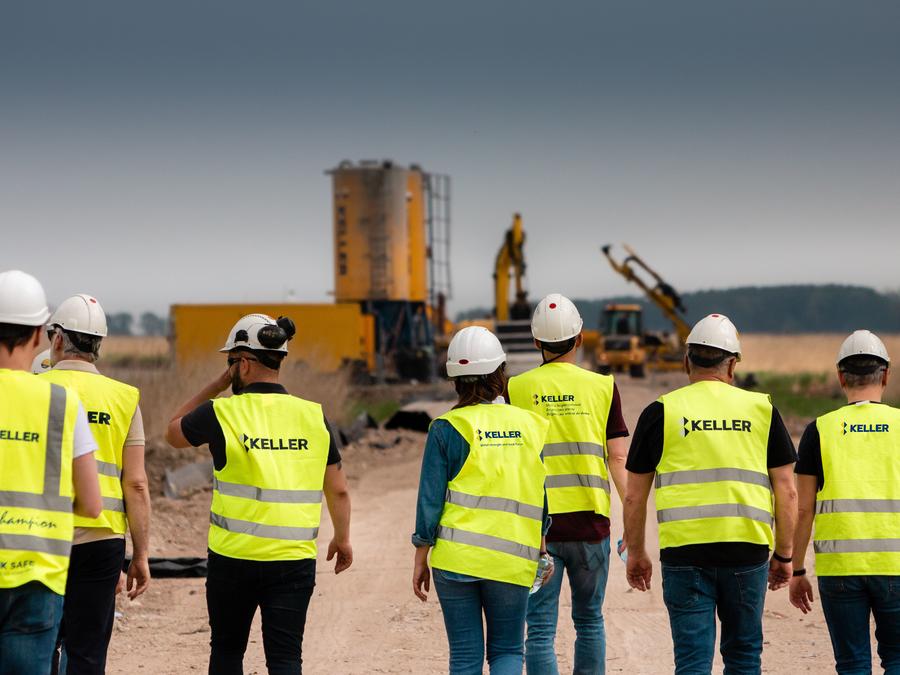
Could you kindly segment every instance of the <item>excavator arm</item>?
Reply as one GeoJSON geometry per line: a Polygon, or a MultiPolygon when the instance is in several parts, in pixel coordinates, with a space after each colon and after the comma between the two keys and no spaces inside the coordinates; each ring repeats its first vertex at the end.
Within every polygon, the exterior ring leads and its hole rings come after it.
{"type": "MultiPolygon", "coordinates": [[[[529,313],[527,294],[524,288],[524,277],[526,267],[524,257],[524,244],[525,236],[522,226],[520,213],[515,213],[513,219],[512,226],[506,231],[503,243],[498,251],[495,262],[494,282],[495,290],[495,317],[497,321],[508,321],[513,314],[529,313]],[[515,299],[511,310],[509,296],[511,273],[515,281],[515,299]]],[[[514,318],[523,318],[519,316],[514,318]]]]}
{"type": "Polygon", "coordinates": [[[604,245],[601,250],[614,270],[630,282],[636,284],[655,305],[659,307],[668,320],[672,323],[680,342],[684,344],[690,331],[690,327],[682,316],[686,311],[680,296],[675,289],[637,255],[633,249],[627,245],[623,245],[629,255],[622,262],[617,262],[610,253],[611,245],[604,245]],[[640,276],[635,267],[651,277],[651,281],[646,280],[640,276]]]}

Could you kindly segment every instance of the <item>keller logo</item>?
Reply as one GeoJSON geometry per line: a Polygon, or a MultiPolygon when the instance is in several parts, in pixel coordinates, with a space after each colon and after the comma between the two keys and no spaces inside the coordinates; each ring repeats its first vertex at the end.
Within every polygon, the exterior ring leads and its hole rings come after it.
{"type": "Polygon", "coordinates": [[[533,393],[533,402],[535,406],[538,406],[540,402],[540,399],[539,395],[535,393],[534,395],[533,393]]]}
{"type": "Polygon", "coordinates": [[[0,429],[0,440],[27,442],[39,442],[40,438],[40,433],[36,432],[24,432],[16,430],[4,429],[0,429]]]}
{"type": "Polygon", "coordinates": [[[502,431],[496,430],[485,430],[477,429],[476,431],[479,443],[484,441],[495,440],[520,439],[522,438],[522,432],[518,430],[506,430],[502,431]]]}
{"type": "Polygon", "coordinates": [[[570,394],[542,395],[534,394],[536,406],[538,402],[543,403],[554,403],[575,402],[575,396],[570,394]]]}
{"type": "Polygon", "coordinates": [[[712,420],[708,419],[694,420],[682,417],[681,422],[681,436],[685,437],[690,433],[704,431],[724,431],[751,432],[751,424],[750,420],[730,419],[712,420]]]}
{"type": "Polygon", "coordinates": [[[889,432],[889,424],[884,423],[868,424],[855,424],[844,422],[842,424],[842,435],[845,435],[849,433],[885,433],[889,432]]]}
{"type": "Polygon", "coordinates": [[[253,437],[243,434],[242,439],[243,446],[248,453],[251,450],[308,450],[308,439],[300,438],[273,438],[253,437]]]}

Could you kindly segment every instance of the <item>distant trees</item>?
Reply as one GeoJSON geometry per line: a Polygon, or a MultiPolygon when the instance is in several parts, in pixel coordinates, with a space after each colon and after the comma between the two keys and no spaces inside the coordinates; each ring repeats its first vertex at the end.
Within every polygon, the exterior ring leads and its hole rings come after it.
{"type": "MultiPolygon", "coordinates": [[[[139,318],[137,324],[141,334],[147,336],[164,336],[168,334],[168,318],[159,316],[152,312],[143,312],[139,318]]],[[[109,335],[130,336],[135,334],[133,328],[135,323],[133,314],[126,312],[119,312],[106,315],[109,335]]]]}

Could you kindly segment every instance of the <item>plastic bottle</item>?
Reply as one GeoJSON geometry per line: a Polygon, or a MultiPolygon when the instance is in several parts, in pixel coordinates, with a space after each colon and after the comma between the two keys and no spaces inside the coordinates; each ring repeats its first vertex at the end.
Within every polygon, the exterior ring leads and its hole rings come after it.
{"type": "Polygon", "coordinates": [[[544,553],[539,560],[536,578],[530,590],[529,594],[533,594],[541,588],[543,583],[543,578],[547,572],[548,569],[552,569],[554,565],[552,557],[549,553],[544,553]]]}
{"type": "Polygon", "coordinates": [[[623,562],[627,562],[627,548],[624,544],[623,538],[620,538],[617,543],[617,552],[620,558],[623,562]]]}

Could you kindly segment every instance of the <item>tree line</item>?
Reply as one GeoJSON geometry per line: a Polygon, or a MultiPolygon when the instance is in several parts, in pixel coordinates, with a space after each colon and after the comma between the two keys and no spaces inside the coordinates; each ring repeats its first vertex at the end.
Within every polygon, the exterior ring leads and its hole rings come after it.
{"type": "Polygon", "coordinates": [[[140,335],[149,336],[167,336],[169,331],[169,318],[160,316],[152,312],[145,312],[139,315],[136,322],[134,315],[128,312],[119,312],[106,315],[109,335],[124,336],[140,335]]]}
{"type": "MultiPolygon", "coordinates": [[[[846,285],[814,285],[753,286],[690,292],[682,294],[682,301],[687,310],[686,321],[691,324],[708,314],[716,312],[727,314],[742,332],[788,333],[847,332],[864,327],[877,332],[900,332],[900,293],[892,292],[883,293],[869,287],[846,285]]],[[[671,325],[657,308],[643,296],[618,296],[596,299],[574,299],[587,328],[599,328],[601,315],[606,305],[615,302],[640,304],[643,308],[645,328],[652,330],[670,330],[671,325]]],[[[472,319],[491,315],[489,309],[477,308],[459,313],[458,319],[472,319]]]]}

